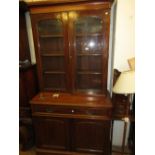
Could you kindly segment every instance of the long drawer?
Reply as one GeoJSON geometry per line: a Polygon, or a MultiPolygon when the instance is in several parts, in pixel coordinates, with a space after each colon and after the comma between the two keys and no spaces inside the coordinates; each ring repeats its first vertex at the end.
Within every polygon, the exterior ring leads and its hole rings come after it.
{"type": "Polygon", "coordinates": [[[83,107],[63,106],[46,105],[32,105],[32,113],[38,113],[55,114],[64,114],[81,115],[86,115],[103,116],[110,117],[111,115],[111,108],[97,108],[83,107]]]}

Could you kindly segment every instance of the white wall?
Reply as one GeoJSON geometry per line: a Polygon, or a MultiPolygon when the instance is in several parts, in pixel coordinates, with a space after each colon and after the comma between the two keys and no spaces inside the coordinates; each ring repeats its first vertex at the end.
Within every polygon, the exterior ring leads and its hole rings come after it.
{"type": "MultiPolygon", "coordinates": [[[[134,37],[134,10],[134,0],[117,0],[116,15],[115,29],[114,40],[114,47],[113,51],[114,55],[114,62],[113,68],[117,69],[120,71],[128,70],[129,68],[129,66],[127,60],[135,56],[135,50],[134,52],[135,47],[134,42],[135,42],[134,37]]],[[[123,129],[123,125],[124,125],[122,121],[116,121],[114,122],[113,137],[113,145],[121,146],[122,144],[123,129]]],[[[127,136],[128,134],[129,129],[128,127],[127,136]]],[[[127,140],[126,138],[126,142],[127,144],[127,140]]]]}
{"type": "Polygon", "coordinates": [[[135,47],[134,42],[134,0],[117,0],[117,4],[116,19],[116,27],[115,40],[114,59],[114,68],[116,68],[120,70],[121,71],[128,70],[129,68],[127,61],[128,58],[134,57],[135,53],[134,49],[135,47]]]}
{"type": "Polygon", "coordinates": [[[36,64],[36,62],[35,51],[33,38],[32,29],[31,21],[29,12],[27,12],[25,13],[26,25],[27,31],[28,39],[30,50],[31,62],[32,64],[36,64]]]}

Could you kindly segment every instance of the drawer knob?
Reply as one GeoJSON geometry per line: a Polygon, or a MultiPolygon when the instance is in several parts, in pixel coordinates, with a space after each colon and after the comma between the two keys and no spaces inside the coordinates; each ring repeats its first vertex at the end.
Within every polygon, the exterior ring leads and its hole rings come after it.
{"type": "Polygon", "coordinates": [[[70,111],[73,113],[76,111],[72,110],[70,111]]]}

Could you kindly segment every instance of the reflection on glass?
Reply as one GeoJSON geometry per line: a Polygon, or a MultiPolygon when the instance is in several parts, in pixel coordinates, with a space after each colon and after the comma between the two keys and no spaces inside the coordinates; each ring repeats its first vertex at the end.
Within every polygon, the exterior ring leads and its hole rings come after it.
{"type": "Polygon", "coordinates": [[[96,37],[89,37],[85,36],[83,37],[77,37],[76,40],[76,46],[77,52],[86,53],[100,53],[102,51],[103,47],[103,36],[98,36],[100,37],[94,36],[96,37]]]}
{"type": "Polygon", "coordinates": [[[92,48],[95,46],[95,42],[92,40],[91,40],[88,45],[91,49],[92,48]]]}
{"type": "Polygon", "coordinates": [[[69,18],[74,19],[72,20],[76,20],[78,18],[78,14],[76,12],[72,11],[70,11],[69,14],[69,18]]]}

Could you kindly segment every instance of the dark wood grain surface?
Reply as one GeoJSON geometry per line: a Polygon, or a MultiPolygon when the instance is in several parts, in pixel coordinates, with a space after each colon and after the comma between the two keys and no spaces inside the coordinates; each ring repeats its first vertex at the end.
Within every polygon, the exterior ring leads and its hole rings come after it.
{"type": "Polygon", "coordinates": [[[112,107],[112,104],[109,96],[103,96],[95,95],[97,96],[91,95],[83,95],[85,94],[79,95],[73,95],[69,93],[59,93],[45,92],[41,92],[33,98],[30,102],[32,104],[40,104],[60,105],[64,105],[62,106],[68,105],[73,106],[90,107],[112,107]],[[58,95],[58,97],[54,97],[54,95],[58,95]]]}
{"type": "Polygon", "coordinates": [[[111,100],[107,91],[107,76],[108,66],[110,14],[111,1],[76,1],[76,3],[67,0],[65,1],[59,0],[61,1],[45,1],[44,5],[39,5],[43,2],[33,3],[29,3],[30,11],[36,55],[39,84],[41,92],[30,101],[32,110],[33,120],[36,135],[37,155],[69,155],[73,154],[81,155],[85,154],[104,155],[110,155],[111,135],[111,123],[112,105],[111,100]],[[87,44],[87,49],[85,48],[87,44]]]}

